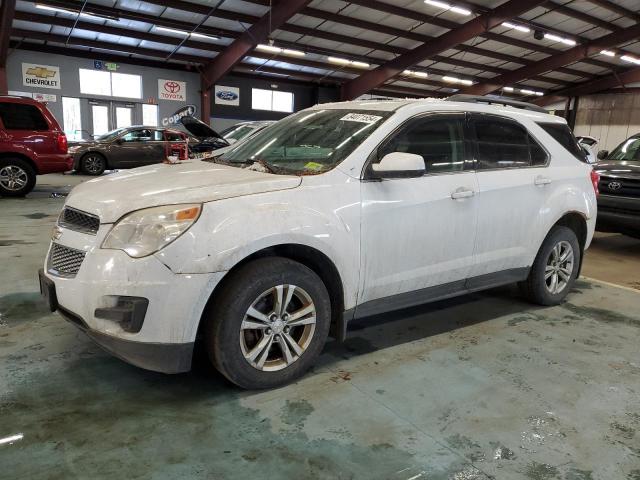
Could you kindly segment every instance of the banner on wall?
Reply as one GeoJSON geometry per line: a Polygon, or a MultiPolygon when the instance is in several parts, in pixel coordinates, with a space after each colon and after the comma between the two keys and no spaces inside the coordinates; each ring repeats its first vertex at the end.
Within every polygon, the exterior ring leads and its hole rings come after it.
{"type": "Polygon", "coordinates": [[[215,100],[215,104],[219,104],[231,106],[239,106],[239,99],[240,93],[239,88],[235,87],[216,85],[214,91],[215,100]]]}
{"type": "Polygon", "coordinates": [[[161,123],[163,126],[168,127],[173,126],[179,123],[180,118],[186,116],[194,116],[196,112],[196,105],[187,105],[181,108],[175,112],[170,116],[161,119],[161,123]]]}
{"type": "Polygon", "coordinates": [[[54,66],[26,63],[22,63],[22,67],[23,85],[32,87],[56,89],[61,89],[59,66],[54,66]]]}
{"type": "Polygon", "coordinates": [[[177,81],[173,80],[159,79],[158,82],[158,100],[164,100],[179,101],[186,102],[186,82],[177,81]]]}
{"type": "Polygon", "coordinates": [[[39,93],[32,93],[32,98],[38,101],[43,102],[57,102],[57,97],[55,94],[39,93]]]}

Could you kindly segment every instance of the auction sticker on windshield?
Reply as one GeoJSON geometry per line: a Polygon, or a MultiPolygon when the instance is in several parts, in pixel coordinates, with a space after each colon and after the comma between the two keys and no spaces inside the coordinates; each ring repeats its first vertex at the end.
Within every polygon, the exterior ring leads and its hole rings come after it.
{"type": "Polygon", "coordinates": [[[355,113],[350,113],[339,119],[342,121],[349,121],[365,123],[374,123],[383,118],[384,117],[374,115],[355,113]]]}

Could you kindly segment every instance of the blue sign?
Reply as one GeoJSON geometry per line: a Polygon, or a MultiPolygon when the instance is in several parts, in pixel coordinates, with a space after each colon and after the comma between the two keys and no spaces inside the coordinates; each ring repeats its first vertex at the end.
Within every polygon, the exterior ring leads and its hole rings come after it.
{"type": "Polygon", "coordinates": [[[99,60],[94,60],[94,68],[100,70],[104,69],[103,68],[103,62],[99,60]]]}
{"type": "Polygon", "coordinates": [[[216,96],[220,99],[226,101],[234,101],[234,100],[238,99],[238,95],[234,92],[230,91],[217,91],[216,96]]]}

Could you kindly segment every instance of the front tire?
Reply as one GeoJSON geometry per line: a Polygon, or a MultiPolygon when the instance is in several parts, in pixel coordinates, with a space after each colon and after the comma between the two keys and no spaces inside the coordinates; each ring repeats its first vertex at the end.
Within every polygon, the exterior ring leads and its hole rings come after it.
{"type": "Polygon", "coordinates": [[[526,297],[534,303],[547,306],[560,304],[572,288],[578,275],[582,252],[575,232],[566,226],[554,226],[543,243],[537,255],[527,280],[521,283],[521,287],[526,297]]]}
{"type": "Polygon", "coordinates": [[[331,304],[328,292],[321,279],[309,268],[297,262],[282,257],[269,257],[255,260],[239,268],[216,295],[205,325],[205,340],[210,359],[216,368],[229,380],[242,388],[253,389],[271,388],[290,383],[300,377],[312,366],[325,344],[329,331],[331,315],[331,304]]]}
{"type": "Polygon", "coordinates": [[[89,152],[82,157],[80,163],[80,168],[81,172],[87,175],[97,176],[102,174],[106,169],[106,160],[104,156],[98,153],[94,152],[89,152]]]}
{"type": "Polygon", "coordinates": [[[36,183],[36,173],[33,167],[25,160],[18,158],[5,158],[0,160],[0,196],[11,197],[21,197],[26,195],[32,191],[36,183]]]}

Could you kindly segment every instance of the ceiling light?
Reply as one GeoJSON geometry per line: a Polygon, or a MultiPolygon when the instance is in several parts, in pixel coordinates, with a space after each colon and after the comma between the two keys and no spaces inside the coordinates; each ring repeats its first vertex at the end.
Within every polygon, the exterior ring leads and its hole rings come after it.
{"type": "Polygon", "coordinates": [[[420,78],[426,78],[428,77],[428,73],[427,72],[415,71],[409,70],[405,70],[404,69],[403,74],[407,76],[412,76],[420,78]]]}
{"type": "Polygon", "coordinates": [[[161,31],[165,32],[178,34],[186,36],[188,35],[188,32],[181,30],[165,27],[159,26],[155,26],[155,30],[161,31]]]}
{"type": "Polygon", "coordinates": [[[305,52],[300,51],[291,49],[287,49],[268,44],[260,44],[256,46],[256,50],[259,50],[269,52],[276,54],[281,54],[293,56],[304,56],[305,52]]]}
{"type": "Polygon", "coordinates": [[[371,66],[367,63],[358,61],[354,61],[338,57],[333,57],[329,56],[331,57],[327,57],[328,61],[332,63],[343,65],[351,65],[357,67],[364,68],[368,68],[371,66]]]}
{"type": "Polygon", "coordinates": [[[615,57],[615,52],[608,50],[602,50],[601,49],[600,54],[611,57],[615,57]]]}
{"type": "Polygon", "coordinates": [[[535,93],[536,96],[543,96],[544,94],[543,92],[537,91],[535,93]]]}
{"type": "Polygon", "coordinates": [[[190,35],[190,37],[198,38],[211,39],[218,40],[221,38],[219,37],[214,35],[204,34],[196,32],[192,32],[188,35],[190,35]]]}
{"type": "Polygon", "coordinates": [[[506,86],[502,88],[504,89],[503,90],[507,92],[513,92],[515,88],[506,86]]]}
{"type": "Polygon", "coordinates": [[[544,95],[543,92],[530,90],[531,89],[520,89],[520,92],[526,95],[533,95],[540,96],[544,95]]]}
{"type": "Polygon", "coordinates": [[[461,7],[453,6],[445,2],[437,0],[424,0],[424,3],[439,8],[447,10],[463,15],[471,15],[472,12],[469,10],[461,7]]]}
{"type": "Polygon", "coordinates": [[[56,7],[44,4],[36,3],[35,6],[37,9],[73,15],[75,15],[87,18],[98,18],[116,21],[119,21],[119,18],[114,16],[105,15],[86,12],[81,12],[77,10],[56,7]]]}
{"type": "Polygon", "coordinates": [[[448,76],[443,76],[442,78],[445,82],[454,83],[458,83],[466,85],[472,85],[473,81],[465,79],[461,79],[456,77],[448,76]]]}
{"type": "Polygon", "coordinates": [[[640,59],[632,57],[627,55],[624,55],[620,57],[623,61],[625,61],[636,64],[640,64],[640,59]]]}
{"type": "Polygon", "coordinates": [[[531,30],[527,27],[520,25],[515,24],[508,22],[503,22],[502,25],[503,26],[507,28],[514,29],[524,33],[529,33],[531,30]]]}
{"type": "Polygon", "coordinates": [[[574,46],[577,44],[575,40],[570,39],[558,36],[558,35],[551,34],[549,33],[545,33],[543,37],[549,40],[562,43],[567,45],[574,46]]]}

